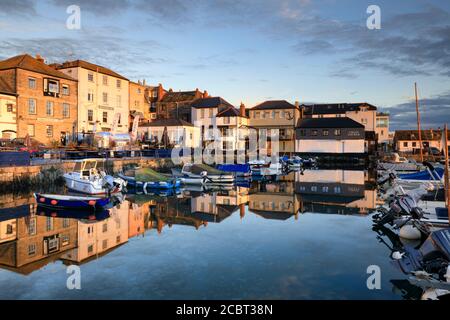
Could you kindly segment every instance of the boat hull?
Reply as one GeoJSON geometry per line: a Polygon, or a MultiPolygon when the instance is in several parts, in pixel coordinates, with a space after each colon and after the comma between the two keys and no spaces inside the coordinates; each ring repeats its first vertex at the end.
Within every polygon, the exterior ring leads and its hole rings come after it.
{"type": "Polygon", "coordinates": [[[156,181],[146,181],[148,182],[140,181],[136,181],[135,177],[130,177],[120,174],[118,176],[126,181],[127,181],[127,185],[131,187],[139,187],[147,189],[160,189],[162,190],[173,189],[181,187],[181,181],[180,179],[176,179],[175,181],[164,182],[156,181]]]}
{"type": "Polygon", "coordinates": [[[35,197],[37,202],[39,206],[49,208],[55,210],[77,209],[78,210],[103,210],[105,206],[109,204],[109,198],[78,197],[70,196],[51,195],[35,193],[35,197]]]}

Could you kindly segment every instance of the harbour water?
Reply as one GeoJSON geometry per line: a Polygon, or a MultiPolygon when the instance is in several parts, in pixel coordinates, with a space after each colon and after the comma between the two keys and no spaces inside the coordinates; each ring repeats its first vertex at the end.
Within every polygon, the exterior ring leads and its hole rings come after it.
{"type": "Polygon", "coordinates": [[[402,299],[402,294],[396,290],[391,281],[407,279],[390,261],[390,251],[377,240],[376,233],[372,231],[371,213],[378,204],[374,178],[368,171],[344,170],[308,170],[303,173],[295,173],[267,182],[240,183],[235,187],[212,190],[184,189],[174,195],[128,194],[106,214],[86,215],[43,211],[37,208],[31,195],[2,195],[0,211],[0,299],[402,299]],[[68,290],[67,285],[69,265],[80,266],[81,289],[68,290]],[[374,265],[381,268],[381,289],[368,290],[368,267],[374,265]]]}

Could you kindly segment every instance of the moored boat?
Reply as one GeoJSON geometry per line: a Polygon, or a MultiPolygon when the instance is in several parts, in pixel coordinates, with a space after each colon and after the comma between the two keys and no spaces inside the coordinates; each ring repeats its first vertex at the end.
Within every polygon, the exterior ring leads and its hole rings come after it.
{"type": "Polygon", "coordinates": [[[44,194],[34,193],[34,196],[38,205],[44,207],[50,208],[56,210],[74,209],[83,210],[101,210],[110,203],[109,198],[90,197],[80,196],[61,195],[51,194],[44,194]]]}
{"type": "Polygon", "coordinates": [[[137,188],[150,189],[170,189],[179,188],[181,185],[181,180],[176,178],[171,178],[155,171],[150,168],[141,168],[123,173],[117,174],[120,178],[125,180],[129,186],[137,188]]]}
{"type": "Polygon", "coordinates": [[[73,171],[64,174],[63,176],[65,180],[67,188],[76,192],[94,195],[101,195],[117,193],[122,191],[126,185],[126,181],[120,178],[115,178],[105,173],[105,159],[85,159],[83,160],[77,160],[73,171]]]}
{"type": "Polygon", "coordinates": [[[185,164],[181,171],[182,178],[183,183],[188,184],[222,184],[233,183],[235,179],[233,175],[229,173],[221,171],[204,164],[185,164]]]}

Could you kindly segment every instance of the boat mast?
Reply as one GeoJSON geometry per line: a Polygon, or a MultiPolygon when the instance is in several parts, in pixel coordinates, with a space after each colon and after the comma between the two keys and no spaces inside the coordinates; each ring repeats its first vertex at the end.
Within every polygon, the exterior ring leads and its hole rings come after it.
{"type": "Polygon", "coordinates": [[[415,83],[415,92],[416,108],[417,118],[418,134],[420,150],[420,154],[421,162],[423,162],[423,147],[421,133],[420,115],[419,108],[418,94],[417,87],[417,83],[415,83]]]}
{"type": "Polygon", "coordinates": [[[446,204],[448,213],[449,221],[450,224],[450,198],[449,177],[449,162],[448,141],[448,130],[447,123],[444,127],[444,137],[443,141],[445,141],[444,151],[445,157],[445,172],[444,179],[445,179],[444,183],[444,187],[446,198],[446,204]]]}

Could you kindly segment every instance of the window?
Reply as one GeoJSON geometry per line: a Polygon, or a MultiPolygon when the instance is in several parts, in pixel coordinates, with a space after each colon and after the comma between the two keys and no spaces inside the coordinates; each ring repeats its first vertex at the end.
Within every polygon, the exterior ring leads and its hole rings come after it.
{"type": "Polygon", "coordinates": [[[49,116],[53,116],[53,108],[54,104],[53,101],[47,101],[46,104],[46,115],[49,116]]]}
{"type": "Polygon", "coordinates": [[[205,118],[205,111],[206,110],[202,109],[200,111],[200,117],[201,119],[205,118]]]}
{"type": "Polygon", "coordinates": [[[121,80],[116,80],[116,86],[119,90],[121,87],[121,80]]]}
{"type": "Polygon", "coordinates": [[[230,124],[230,117],[224,117],[224,124],[230,124]]]}
{"type": "Polygon", "coordinates": [[[108,114],[107,112],[103,112],[102,117],[103,123],[107,123],[108,121],[108,114]]]}
{"type": "Polygon", "coordinates": [[[107,232],[108,228],[108,227],[107,223],[104,223],[102,227],[102,231],[103,233],[107,232]]]}
{"type": "Polygon", "coordinates": [[[28,113],[31,115],[35,115],[36,113],[36,100],[34,99],[29,99],[28,102],[28,113]]]}
{"type": "Polygon", "coordinates": [[[87,98],[89,102],[93,102],[94,100],[94,95],[92,91],[90,90],[88,93],[88,98],[87,98]]]}
{"type": "Polygon", "coordinates": [[[404,147],[408,147],[408,142],[404,142],[403,145],[404,147]]]}
{"type": "Polygon", "coordinates": [[[286,136],[286,129],[279,129],[279,136],[283,138],[286,136]]]}
{"type": "Polygon", "coordinates": [[[355,137],[360,136],[360,132],[358,131],[352,130],[348,132],[348,136],[351,137],[355,137]]]}
{"type": "Polygon", "coordinates": [[[13,104],[7,104],[7,112],[11,113],[11,111],[12,113],[14,109],[13,108],[13,104]]]}
{"type": "Polygon", "coordinates": [[[156,119],[156,114],[154,113],[151,114],[151,119],[156,119]]]}
{"type": "Polygon", "coordinates": [[[209,110],[209,118],[212,118],[213,116],[214,110],[215,109],[211,108],[209,110]]]}
{"type": "Polygon", "coordinates": [[[341,134],[341,129],[335,129],[334,132],[335,137],[336,136],[340,136],[341,134]]]}
{"type": "Polygon", "coordinates": [[[47,80],[47,88],[48,93],[55,94],[59,94],[59,81],[48,79],[47,80]]]}
{"type": "Polygon", "coordinates": [[[280,114],[280,118],[283,118],[281,119],[285,118],[285,111],[281,111],[280,114]]]}
{"type": "Polygon", "coordinates": [[[68,85],[62,85],[62,94],[65,95],[69,95],[70,92],[69,87],[68,85]]]}
{"type": "Polygon", "coordinates": [[[53,218],[51,217],[47,217],[46,220],[46,230],[49,231],[53,230],[53,218]]]}
{"type": "Polygon", "coordinates": [[[34,218],[30,218],[28,226],[28,234],[32,236],[32,235],[36,235],[36,217],[32,217],[34,218]]]}
{"type": "Polygon", "coordinates": [[[103,78],[103,85],[107,86],[108,84],[108,76],[104,75],[103,76],[102,80],[103,78]]]}
{"type": "Polygon", "coordinates": [[[62,235],[61,238],[61,245],[64,246],[68,245],[70,243],[70,239],[69,235],[62,235]]]}
{"type": "Polygon", "coordinates": [[[121,239],[120,235],[116,237],[116,242],[119,243],[120,243],[121,239]]]}
{"type": "Polygon", "coordinates": [[[323,129],[322,134],[324,136],[328,136],[329,134],[329,130],[327,129],[323,129]]]}
{"type": "Polygon", "coordinates": [[[67,218],[63,218],[63,228],[68,228],[70,225],[70,220],[67,218]]]}
{"type": "Polygon", "coordinates": [[[30,78],[32,77],[28,78],[28,85],[30,89],[36,89],[36,79],[34,78],[30,78]]]}
{"type": "Polygon", "coordinates": [[[30,137],[34,137],[35,135],[35,128],[33,124],[28,124],[27,127],[27,132],[30,137]]]}
{"type": "Polygon", "coordinates": [[[318,130],[312,130],[311,133],[312,136],[317,136],[318,134],[318,130]]]}
{"type": "Polygon", "coordinates": [[[103,103],[105,103],[105,105],[108,101],[108,94],[104,92],[103,95],[103,103]]]}
{"type": "Polygon", "coordinates": [[[93,73],[89,72],[91,73],[88,73],[88,81],[93,82],[94,81],[94,77],[93,73]]]}
{"type": "Polygon", "coordinates": [[[36,254],[36,244],[32,243],[34,244],[29,244],[28,247],[28,255],[31,256],[36,254]]]}
{"type": "Polygon", "coordinates": [[[260,112],[255,112],[255,118],[259,118],[260,116],[260,112]]]}
{"type": "Polygon", "coordinates": [[[121,97],[122,96],[118,95],[116,97],[116,105],[117,107],[121,107],[121,97]]]}
{"type": "Polygon", "coordinates": [[[106,238],[105,240],[103,240],[102,244],[102,248],[103,250],[107,249],[108,245],[108,242],[106,238]]]}
{"type": "Polygon", "coordinates": [[[306,131],[303,129],[302,128],[299,132],[299,135],[302,136],[306,136],[306,131]]]}
{"type": "Polygon", "coordinates": [[[64,118],[69,118],[70,116],[70,105],[67,103],[63,103],[62,106],[63,108],[62,113],[64,118]]]}
{"type": "Polygon", "coordinates": [[[89,122],[93,122],[94,121],[93,118],[93,110],[88,110],[88,116],[87,114],[88,120],[89,122]]]}
{"type": "Polygon", "coordinates": [[[53,137],[53,125],[47,125],[46,127],[46,131],[47,137],[53,137]]]}
{"type": "Polygon", "coordinates": [[[88,253],[89,254],[93,253],[93,245],[91,245],[93,244],[89,245],[87,249],[88,253]]]}

